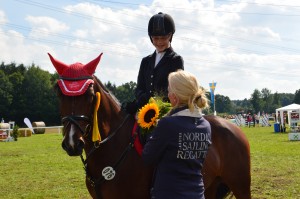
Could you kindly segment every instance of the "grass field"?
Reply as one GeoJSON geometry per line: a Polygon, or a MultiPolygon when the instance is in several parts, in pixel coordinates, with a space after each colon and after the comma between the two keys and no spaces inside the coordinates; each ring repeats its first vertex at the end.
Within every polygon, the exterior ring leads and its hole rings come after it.
{"type": "MultiPolygon", "coordinates": [[[[55,131],[55,133],[49,133],[30,136],[32,137],[19,138],[17,142],[12,142],[8,143],[0,142],[0,182],[1,188],[0,199],[38,198],[51,199],[49,198],[80,199],[90,198],[84,183],[85,174],[79,157],[70,157],[60,148],[62,136],[55,131]]],[[[257,127],[253,128],[242,128],[249,140],[251,148],[252,168],[252,195],[254,199],[300,198],[300,142],[292,141],[288,141],[288,135],[280,133],[273,133],[273,127],[257,127]]]]}
{"type": "Polygon", "coordinates": [[[286,199],[288,198],[293,199],[300,198],[300,141],[288,141],[288,133],[274,133],[273,127],[256,127],[254,128],[242,128],[249,140],[251,149],[252,173],[252,194],[253,198],[266,199],[275,199],[282,198],[286,199]]]}
{"type": "Polygon", "coordinates": [[[30,137],[26,137],[18,138],[17,142],[0,143],[0,183],[1,187],[0,198],[6,199],[33,198],[31,199],[42,198],[46,199],[55,198],[62,198],[67,199],[76,198],[91,198],[88,193],[84,183],[85,174],[79,157],[69,157],[63,150],[61,147],[62,134],[55,133],[37,134],[30,137]]]}

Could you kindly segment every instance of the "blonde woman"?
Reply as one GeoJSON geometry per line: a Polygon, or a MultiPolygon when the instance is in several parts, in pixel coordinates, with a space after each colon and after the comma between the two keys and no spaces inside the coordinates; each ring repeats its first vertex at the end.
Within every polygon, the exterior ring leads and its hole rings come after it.
{"type": "Polygon", "coordinates": [[[153,187],[151,194],[151,199],[204,199],[204,190],[203,177],[201,171],[208,149],[211,143],[211,128],[209,123],[206,119],[202,117],[201,109],[208,107],[208,100],[205,94],[205,90],[202,89],[194,75],[185,71],[179,71],[170,73],[168,77],[168,97],[173,107],[168,116],[161,119],[148,140],[144,148],[142,156],[146,164],[154,165],[156,167],[155,176],[153,187]]]}

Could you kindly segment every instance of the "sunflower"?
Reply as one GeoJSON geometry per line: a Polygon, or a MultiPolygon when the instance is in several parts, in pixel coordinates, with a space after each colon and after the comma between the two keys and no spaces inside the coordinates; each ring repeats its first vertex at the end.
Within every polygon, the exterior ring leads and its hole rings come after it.
{"type": "Polygon", "coordinates": [[[159,109],[158,105],[154,102],[152,102],[147,104],[140,109],[138,113],[138,124],[143,128],[149,129],[155,125],[159,116],[159,109]]]}

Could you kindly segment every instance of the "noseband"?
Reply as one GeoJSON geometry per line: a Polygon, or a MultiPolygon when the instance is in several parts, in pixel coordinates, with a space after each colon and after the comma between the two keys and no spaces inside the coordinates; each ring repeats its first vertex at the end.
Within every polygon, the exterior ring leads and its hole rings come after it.
{"type": "Polygon", "coordinates": [[[87,135],[86,134],[86,133],[82,128],[78,122],[79,121],[85,121],[89,123],[88,125],[90,125],[91,120],[87,116],[83,115],[71,115],[63,117],[61,121],[63,122],[61,123],[68,122],[66,126],[70,125],[68,124],[70,123],[74,124],[80,131],[83,136],[87,135]]]}

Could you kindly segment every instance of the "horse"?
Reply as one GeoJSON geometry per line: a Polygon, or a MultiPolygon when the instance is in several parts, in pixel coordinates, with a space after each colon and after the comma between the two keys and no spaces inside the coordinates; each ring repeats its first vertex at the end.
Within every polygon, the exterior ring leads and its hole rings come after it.
{"type": "MultiPolygon", "coordinates": [[[[150,199],[150,193],[154,168],[145,165],[134,146],[137,140],[137,136],[134,130],[136,123],[134,116],[128,114],[121,109],[121,105],[118,101],[94,74],[102,54],[92,61],[85,65],[78,63],[68,65],[55,59],[48,53],[51,61],[59,75],[59,79],[55,87],[59,101],[59,106],[62,123],[64,127],[63,134],[62,147],[69,156],[80,156],[86,172],[86,186],[92,198],[103,199],[150,199]],[[85,152],[85,159],[83,152],[85,152]]],[[[208,115],[204,117],[210,122],[212,133],[212,143],[207,154],[202,171],[205,188],[205,197],[209,199],[214,199],[227,197],[231,193],[236,199],[250,199],[251,195],[250,184],[251,184],[250,161],[250,147],[245,135],[240,128],[224,119],[216,116],[208,115]]]]}

